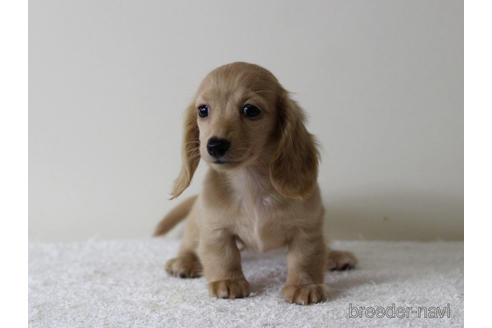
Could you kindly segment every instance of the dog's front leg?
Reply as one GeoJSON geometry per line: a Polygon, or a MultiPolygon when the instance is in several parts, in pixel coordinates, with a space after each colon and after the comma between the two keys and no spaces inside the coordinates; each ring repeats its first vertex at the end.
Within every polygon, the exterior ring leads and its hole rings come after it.
{"type": "Polygon", "coordinates": [[[208,283],[209,294],[218,298],[228,298],[232,299],[245,297],[249,295],[250,291],[249,283],[246,281],[241,268],[241,262],[240,253],[236,245],[235,238],[232,234],[224,230],[221,230],[208,234],[200,240],[199,249],[199,256],[202,262],[204,269],[204,273],[208,283]]]}
{"type": "Polygon", "coordinates": [[[287,282],[283,290],[284,298],[290,302],[304,305],[321,302],[326,299],[326,292],[323,284],[324,276],[324,263],[326,248],[324,242],[323,237],[319,231],[298,231],[289,243],[287,260],[288,266],[288,273],[287,282]]]}

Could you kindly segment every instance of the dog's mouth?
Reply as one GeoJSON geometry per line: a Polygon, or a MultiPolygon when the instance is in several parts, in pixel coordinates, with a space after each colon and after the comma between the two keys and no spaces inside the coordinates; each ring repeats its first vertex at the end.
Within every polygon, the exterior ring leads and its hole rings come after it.
{"type": "Polygon", "coordinates": [[[212,163],[220,165],[234,164],[238,162],[226,160],[222,160],[216,159],[218,160],[214,160],[212,163]]]}
{"type": "Polygon", "coordinates": [[[210,164],[216,164],[213,166],[219,167],[223,167],[224,169],[237,167],[243,164],[251,157],[250,154],[251,153],[248,149],[243,155],[238,158],[239,157],[234,157],[230,155],[229,156],[225,156],[221,158],[211,158],[211,156],[207,156],[209,157],[205,160],[210,164]]]}

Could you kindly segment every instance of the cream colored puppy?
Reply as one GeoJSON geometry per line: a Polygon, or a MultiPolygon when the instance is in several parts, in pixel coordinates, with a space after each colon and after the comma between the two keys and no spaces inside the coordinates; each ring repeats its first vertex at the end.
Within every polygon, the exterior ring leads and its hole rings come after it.
{"type": "Polygon", "coordinates": [[[316,303],[327,299],[323,282],[325,269],[348,269],[355,265],[356,259],[351,253],[327,250],[323,236],[323,207],[317,182],[318,154],[314,137],[305,128],[303,111],[268,70],[253,64],[238,62],[219,67],[207,75],[201,84],[191,105],[186,109],[182,155],[183,165],[172,192],[172,198],[178,197],[189,185],[201,158],[209,165],[202,192],[197,196],[187,199],[170,212],[158,225],[155,235],[163,234],[185,217],[187,221],[183,240],[177,257],[168,261],[165,267],[170,274],[181,277],[197,277],[205,274],[210,294],[220,298],[236,298],[249,296],[250,288],[243,274],[238,244],[261,251],[287,246],[288,277],[283,293],[287,301],[302,304],[316,303]]]}

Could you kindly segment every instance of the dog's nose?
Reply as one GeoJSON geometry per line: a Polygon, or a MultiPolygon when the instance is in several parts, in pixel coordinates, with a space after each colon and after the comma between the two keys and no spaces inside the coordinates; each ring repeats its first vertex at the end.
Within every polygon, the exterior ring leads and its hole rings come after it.
{"type": "Polygon", "coordinates": [[[227,139],[221,138],[213,137],[208,140],[207,145],[207,150],[210,155],[216,158],[223,156],[227,151],[230,147],[230,143],[227,139]]]}

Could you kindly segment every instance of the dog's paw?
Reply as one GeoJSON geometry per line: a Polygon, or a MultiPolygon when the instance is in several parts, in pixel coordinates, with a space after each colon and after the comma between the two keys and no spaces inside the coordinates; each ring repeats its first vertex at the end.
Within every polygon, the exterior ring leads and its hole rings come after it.
{"type": "Polygon", "coordinates": [[[170,260],[166,263],[166,271],[171,275],[182,278],[196,278],[202,276],[202,266],[197,257],[195,256],[179,256],[181,257],[174,258],[170,260]]]}
{"type": "Polygon", "coordinates": [[[288,285],[284,287],[283,292],[284,297],[288,302],[303,305],[307,305],[322,302],[326,300],[326,293],[324,285],[320,284],[311,284],[307,285],[303,285],[299,286],[293,285],[288,285]]]}
{"type": "Polygon", "coordinates": [[[240,279],[236,280],[225,280],[215,281],[208,284],[208,288],[210,296],[214,296],[218,298],[231,299],[247,297],[250,293],[250,287],[248,282],[244,279],[240,279]]]}
{"type": "Polygon", "coordinates": [[[335,270],[344,270],[353,269],[357,263],[357,259],[351,252],[343,251],[330,250],[327,256],[325,266],[326,270],[334,271],[335,270]]]}

